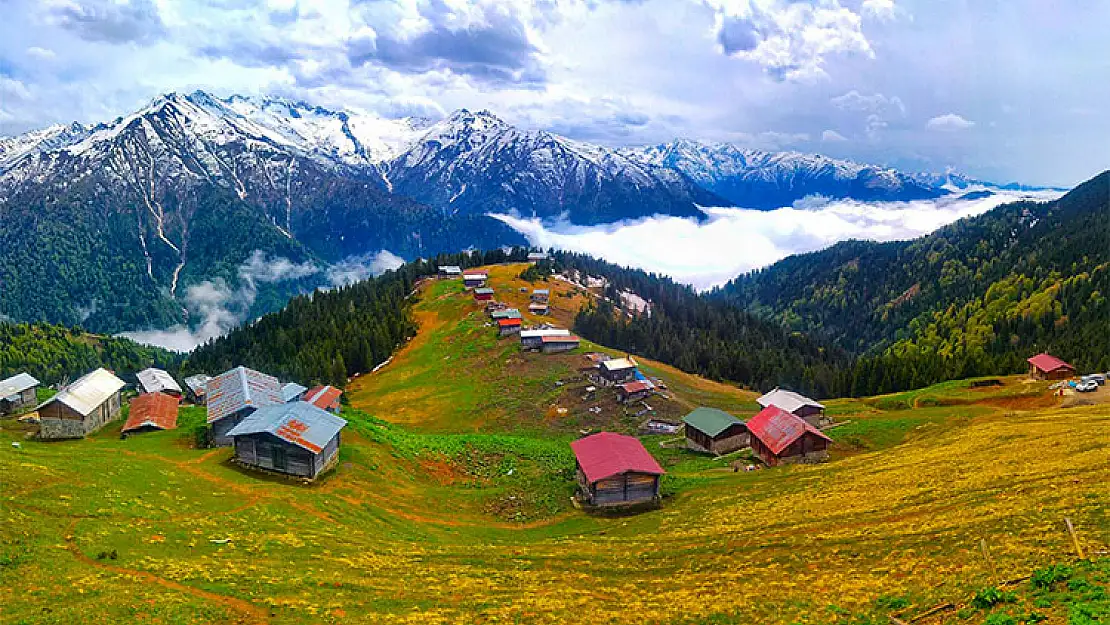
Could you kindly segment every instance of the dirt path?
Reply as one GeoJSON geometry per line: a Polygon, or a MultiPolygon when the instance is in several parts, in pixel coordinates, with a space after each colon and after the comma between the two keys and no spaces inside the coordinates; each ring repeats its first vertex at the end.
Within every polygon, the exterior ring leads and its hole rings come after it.
{"type": "Polygon", "coordinates": [[[127,577],[135,577],[146,582],[153,583],[168,589],[188,594],[227,607],[243,616],[236,623],[268,623],[270,619],[269,611],[244,600],[214,593],[166,579],[149,572],[110,564],[86,556],[77,545],[75,539],[76,526],[81,519],[74,519],[67,528],[65,539],[67,550],[77,561],[92,567],[108,571],[127,577]]]}

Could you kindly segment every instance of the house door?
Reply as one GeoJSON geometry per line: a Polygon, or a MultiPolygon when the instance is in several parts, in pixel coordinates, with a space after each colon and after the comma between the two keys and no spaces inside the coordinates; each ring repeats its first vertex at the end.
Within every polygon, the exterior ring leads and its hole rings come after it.
{"type": "Polygon", "coordinates": [[[285,446],[275,445],[272,449],[272,456],[274,469],[283,471],[287,469],[287,459],[285,446]]]}

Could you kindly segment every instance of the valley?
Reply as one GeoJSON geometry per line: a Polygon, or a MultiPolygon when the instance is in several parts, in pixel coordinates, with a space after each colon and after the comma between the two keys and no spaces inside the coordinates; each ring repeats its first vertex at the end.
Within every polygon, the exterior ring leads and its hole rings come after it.
{"type": "MultiPolygon", "coordinates": [[[[348,422],[337,468],[312,485],[248,472],[229,462],[229,449],[193,450],[193,430],[204,422],[204,408],[183,407],[177,429],[120,439],[118,422],[83,440],[48,443],[24,440],[28,425],[0,420],[0,475],[4,475],[0,524],[0,597],[6,620],[21,623],[111,622],[342,623],[568,622],[646,623],[884,623],[952,604],[915,623],[967,622],[1037,613],[1052,623],[1079,623],[1077,615],[1106,615],[1110,520],[1106,515],[1110,404],[1064,408],[1043,383],[1009,375],[987,385],[968,379],[895,395],[826,401],[834,439],[829,463],[733,472],[728,462],[675,447],[675,435],[643,436],[644,443],[666,470],[661,507],[630,516],[588,513],[571,506],[574,460],[568,445],[585,427],[635,432],[641,422],[614,411],[604,423],[588,423],[579,409],[561,415],[551,407],[572,407],[567,391],[588,350],[615,351],[588,344],[562,356],[520,352],[515,338],[496,339],[483,310],[457,281],[422,280],[412,309],[418,330],[386,366],[352,380],[342,415],[348,422]],[[1078,561],[1063,518],[1072,520],[1088,560],[1078,561]],[[1003,600],[979,600],[997,587],[1003,600]]],[[[663,381],[678,407],[716,406],[748,419],[757,409],[755,393],[640,359],[644,372],[663,381]]],[[[497,297],[517,306],[527,301],[521,263],[487,266],[497,297]]],[[[550,279],[552,321],[567,326],[586,296],[581,287],[550,279]]],[[[603,389],[597,403],[613,402],[603,389]]]]}

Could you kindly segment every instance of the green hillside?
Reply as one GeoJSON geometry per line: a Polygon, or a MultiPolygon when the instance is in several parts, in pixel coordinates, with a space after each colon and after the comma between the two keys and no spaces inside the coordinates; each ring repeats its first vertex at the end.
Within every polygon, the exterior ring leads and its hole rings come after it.
{"type": "MultiPolygon", "coordinates": [[[[178,430],[120,438],[118,421],[86,440],[43,444],[23,438],[29,426],[0,420],[0,599],[6,623],[156,622],[165,623],[734,623],[867,625],[920,614],[941,603],[955,604],[921,623],[1096,623],[1109,617],[1110,519],[1106,513],[1110,404],[1065,409],[1039,385],[1008,377],[991,386],[953,383],[902,395],[827,402],[841,426],[829,431],[836,441],[829,464],[733,472],[726,463],[669,446],[675,437],[645,437],[645,445],[667,470],[661,509],[630,516],[592,515],[570,506],[574,463],[567,444],[581,428],[596,427],[568,392],[583,354],[522,356],[481,323],[479,308],[451,282],[423,282],[413,313],[418,331],[385,368],[351,383],[339,466],[312,486],[246,472],[229,463],[230,449],[191,449],[191,430],[205,419],[203,409],[184,408],[178,430]],[[1071,518],[1089,561],[1077,561],[1063,518],[1071,518]]],[[[753,394],[648,362],[643,369],[665,381],[676,409],[705,403],[749,415],[753,394]]],[[[587,292],[553,282],[556,321],[568,320],[587,292]]],[[[493,269],[497,295],[515,303],[521,296],[514,265],[493,269]]],[[[631,427],[633,422],[612,411],[605,427],[631,427]]]]}

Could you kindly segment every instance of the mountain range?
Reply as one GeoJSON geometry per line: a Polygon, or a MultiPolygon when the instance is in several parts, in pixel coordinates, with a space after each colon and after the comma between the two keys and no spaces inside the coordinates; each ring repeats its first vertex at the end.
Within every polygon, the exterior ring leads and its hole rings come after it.
{"type": "Polygon", "coordinates": [[[99,331],[162,327],[188,321],[189,309],[182,304],[189,287],[209,281],[242,282],[240,265],[255,253],[320,267],[383,249],[409,259],[441,252],[526,243],[522,236],[487,213],[505,213],[588,226],[659,214],[701,218],[700,206],[778,207],[810,195],[867,200],[904,200],[934,197],[984,185],[957,175],[925,176],[805,154],[764,152],[686,140],[650,147],[617,149],[582,143],[547,132],[518,129],[486,111],[460,110],[438,121],[419,118],[387,119],[276,98],[218,97],[201,91],[161,96],[136,112],[106,123],[60,125],[0,140],[0,223],[0,313],[12,319],[78,323],[99,331]]]}

